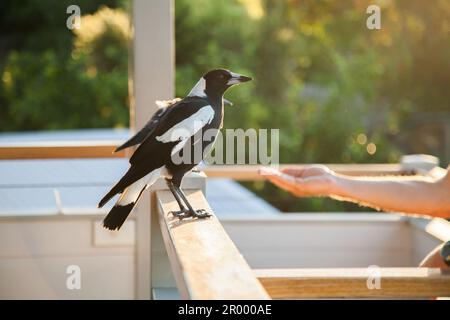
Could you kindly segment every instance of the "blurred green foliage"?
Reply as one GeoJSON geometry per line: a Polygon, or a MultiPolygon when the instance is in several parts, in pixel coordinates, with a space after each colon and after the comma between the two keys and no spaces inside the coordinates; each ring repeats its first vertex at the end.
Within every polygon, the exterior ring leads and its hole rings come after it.
{"type": "MultiPolygon", "coordinates": [[[[209,1],[177,1],[176,21],[177,67],[177,94],[182,96],[201,73],[216,66],[223,66],[254,76],[254,82],[230,91],[228,98],[235,103],[235,107],[226,109],[225,128],[280,128],[280,157],[282,163],[309,163],[313,162],[340,163],[397,162],[402,152],[408,152],[408,146],[398,141],[409,115],[418,111],[449,112],[450,93],[447,88],[450,82],[449,1],[435,1],[432,6],[420,0],[404,1],[386,1],[380,4],[382,12],[382,30],[370,30],[366,29],[366,8],[374,1],[279,1],[275,0],[209,1]]],[[[245,184],[285,211],[310,210],[314,211],[343,210],[362,210],[353,205],[322,199],[297,199],[269,185],[257,182],[245,184]]],[[[445,165],[445,154],[439,154],[445,165]]]]}
{"type": "MultiPolygon", "coordinates": [[[[367,8],[374,1],[364,0],[339,1],[329,0],[176,0],[175,21],[176,29],[176,94],[183,97],[203,73],[211,68],[224,67],[255,77],[254,82],[230,91],[227,96],[236,106],[226,109],[225,128],[280,128],[280,160],[285,163],[332,163],[395,162],[403,152],[412,150],[410,141],[404,139],[410,115],[418,112],[444,114],[450,112],[450,40],[450,1],[436,0],[431,4],[422,0],[380,1],[382,30],[366,29],[367,8]]],[[[128,126],[127,74],[127,43],[130,36],[126,14],[131,4],[127,1],[77,1],[83,12],[82,29],[71,32],[65,26],[67,1],[2,1],[0,5],[0,69],[2,77],[0,92],[0,131],[128,126]]],[[[285,210],[314,210],[349,209],[348,205],[318,199],[298,201],[271,186],[256,183],[247,185],[285,210]]],[[[427,148],[425,143],[420,152],[436,153],[445,162],[445,153],[427,148]]]]}
{"type": "Polygon", "coordinates": [[[2,1],[0,5],[0,25],[2,44],[0,54],[1,85],[0,90],[0,130],[7,131],[77,128],[110,127],[128,127],[128,86],[127,82],[128,60],[129,21],[126,9],[128,2],[116,1],[77,1],[83,15],[81,29],[69,30],[66,26],[67,13],[66,8],[73,3],[69,1],[30,1],[2,1]],[[109,9],[105,4],[116,10],[109,9]]]}

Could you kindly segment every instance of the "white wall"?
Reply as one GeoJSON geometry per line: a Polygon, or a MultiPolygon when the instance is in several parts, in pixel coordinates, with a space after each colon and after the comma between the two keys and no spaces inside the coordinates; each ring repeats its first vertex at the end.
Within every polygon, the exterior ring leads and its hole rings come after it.
{"type": "MultiPolygon", "coordinates": [[[[96,235],[94,224],[97,219],[85,218],[37,219],[33,218],[21,218],[17,219],[0,219],[0,299],[135,299],[135,255],[134,244],[122,235],[120,239],[110,239],[114,246],[105,246],[108,241],[108,230],[96,235]],[[69,276],[66,272],[68,265],[78,265],[81,270],[81,290],[69,290],[66,285],[66,281],[69,276]]],[[[132,224],[125,232],[133,236],[132,224]]]]}
{"type": "MultiPolygon", "coordinates": [[[[138,298],[134,220],[127,221],[119,233],[112,233],[98,226],[101,216],[80,215],[72,217],[64,216],[40,217],[0,218],[0,299],[133,299],[138,298]],[[66,286],[66,268],[70,265],[80,265],[82,290],[68,290],[66,286]]],[[[416,266],[425,254],[440,242],[424,232],[418,223],[413,225],[408,220],[396,215],[370,214],[322,214],[289,214],[278,217],[245,216],[220,219],[227,231],[252,268],[349,267],[365,267],[372,265],[387,267],[416,266]]]]}
{"type": "Polygon", "coordinates": [[[411,227],[409,221],[397,215],[371,214],[332,214],[316,213],[314,214],[288,214],[284,217],[274,218],[256,219],[249,216],[230,219],[222,219],[223,225],[241,252],[252,267],[256,268],[347,267],[367,267],[371,265],[377,265],[381,267],[399,267],[416,266],[423,255],[439,243],[437,239],[424,235],[424,231],[411,227]],[[426,237],[426,241],[421,241],[419,237],[426,237]]]}

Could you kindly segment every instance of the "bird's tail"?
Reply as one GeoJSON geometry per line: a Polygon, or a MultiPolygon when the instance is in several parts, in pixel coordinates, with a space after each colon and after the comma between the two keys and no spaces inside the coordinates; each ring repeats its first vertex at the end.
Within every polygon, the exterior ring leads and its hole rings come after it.
{"type": "MultiPolygon", "coordinates": [[[[115,204],[109,213],[105,218],[103,222],[104,227],[111,230],[119,230],[132,210],[137,203],[143,191],[157,180],[161,172],[161,168],[157,168],[144,177],[136,181],[127,187],[123,191],[115,204]]],[[[108,200],[116,193],[116,185],[101,201],[99,205],[103,205],[108,200]]]]}
{"type": "Polygon", "coordinates": [[[138,193],[130,187],[126,189],[108,214],[103,221],[103,226],[110,230],[119,230],[127,218],[134,207],[137,203],[143,191],[145,190],[146,186],[144,186],[138,193]],[[127,203],[129,200],[132,202],[127,203]]]}
{"type": "Polygon", "coordinates": [[[99,201],[98,208],[102,208],[108,201],[118,193],[120,192],[120,189],[115,186],[99,201]]]}
{"type": "Polygon", "coordinates": [[[123,176],[100,201],[98,205],[98,209],[104,206],[107,202],[117,194],[123,194],[127,187],[131,186],[136,183],[138,182],[142,182],[142,180],[138,179],[139,177],[137,173],[133,168],[134,167],[130,167],[129,169],[123,176]]]}
{"type": "Polygon", "coordinates": [[[123,206],[121,206],[116,204],[105,218],[103,221],[103,226],[108,229],[111,230],[119,230],[135,205],[134,203],[123,206]]]}

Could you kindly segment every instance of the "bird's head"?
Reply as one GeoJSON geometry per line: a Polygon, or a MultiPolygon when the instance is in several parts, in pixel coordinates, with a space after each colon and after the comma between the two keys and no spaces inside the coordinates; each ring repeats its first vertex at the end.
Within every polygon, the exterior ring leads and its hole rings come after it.
{"type": "Polygon", "coordinates": [[[235,73],[225,69],[215,69],[210,71],[205,74],[191,91],[188,96],[202,96],[217,97],[221,97],[227,89],[234,85],[238,84],[252,80],[252,78],[250,77],[235,73]]]}

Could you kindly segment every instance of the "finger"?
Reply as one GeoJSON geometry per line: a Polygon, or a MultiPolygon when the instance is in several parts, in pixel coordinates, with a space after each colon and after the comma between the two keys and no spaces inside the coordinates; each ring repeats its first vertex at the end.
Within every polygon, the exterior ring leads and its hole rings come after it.
{"type": "Polygon", "coordinates": [[[276,186],[282,189],[290,191],[289,189],[291,187],[289,186],[281,180],[280,179],[268,178],[269,181],[276,186]]]}
{"type": "Polygon", "coordinates": [[[297,178],[292,176],[285,173],[278,175],[268,175],[264,177],[277,186],[295,195],[300,197],[314,195],[315,193],[315,184],[317,183],[317,179],[311,178],[297,178]]]}
{"type": "Polygon", "coordinates": [[[306,178],[298,179],[299,181],[297,182],[299,189],[303,190],[304,193],[310,196],[322,196],[326,194],[325,189],[326,191],[326,186],[325,182],[321,179],[316,177],[308,177],[306,178]]]}
{"type": "Polygon", "coordinates": [[[269,181],[279,188],[287,191],[290,191],[288,186],[287,186],[283,183],[279,181],[275,180],[271,181],[269,181]]]}
{"type": "Polygon", "coordinates": [[[300,168],[296,168],[290,167],[292,168],[286,168],[281,170],[281,172],[287,174],[287,175],[296,176],[301,176],[305,170],[306,169],[300,168]]]}
{"type": "Polygon", "coordinates": [[[276,182],[280,184],[286,184],[285,180],[280,177],[281,176],[271,175],[267,175],[269,176],[265,176],[265,178],[274,183],[276,182]]]}
{"type": "Polygon", "coordinates": [[[292,189],[293,185],[284,179],[279,176],[267,176],[267,179],[271,182],[284,189],[292,189]]]}
{"type": "Polygon", "coordinates": [[[301,190],[294,179],[291,176],[289,180],[279,176],[269,176],[268,179],[270,181],[277,186],[294,194],[294,195],[298,195],[303,194],[301,190]]]}

